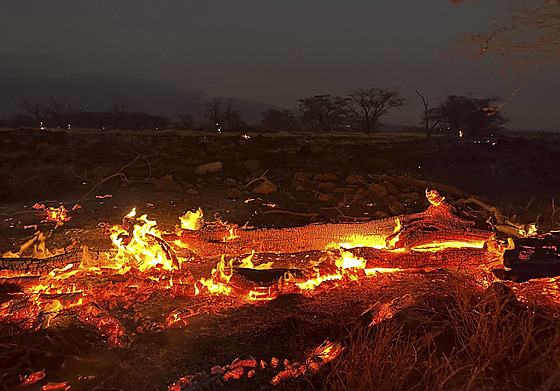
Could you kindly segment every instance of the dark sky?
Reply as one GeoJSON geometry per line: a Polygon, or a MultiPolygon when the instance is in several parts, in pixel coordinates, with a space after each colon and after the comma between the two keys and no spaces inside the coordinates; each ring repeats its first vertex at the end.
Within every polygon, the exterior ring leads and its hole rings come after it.
{"type": "Polygon", "coordinates": [[[252,0],[182,0],[170,1],[120,0],[83,2],[74,0],[4,2],[0,16],[0,83],[0,114],[6,114],[19,100],[64,93],[88,106],[109,107],[118,98],[149,111],[175,113],[179,106],[168,106],[163,96],[185,99],[185,110],[196,110],[195,101],[206,96],[220,96],[265,103],[287,108],[297,108],[297,99],[319,94],[346,94],[354,89],[375,87],[393,89],[408,99],[408,106],[384,118],[385,123],[419,125],[421,104],[414,91],[419,90],[434,103],[452,94],[480,97],[500,96],[505,100],[520,84],[525,86],[504,109],[511,128],[552,129],[560,125],[559,94],[560,88],[559,65],[552,67],[527,84],[519,80],[508,82],[497,75],[497,63],[493,58],[471,59],[459,53],[445,54],[456,50],[455,42],[466,33],[488,30],[495,19],[504,16],[504,2],[498,1],[452,6],[448,0],[252,0]]]}

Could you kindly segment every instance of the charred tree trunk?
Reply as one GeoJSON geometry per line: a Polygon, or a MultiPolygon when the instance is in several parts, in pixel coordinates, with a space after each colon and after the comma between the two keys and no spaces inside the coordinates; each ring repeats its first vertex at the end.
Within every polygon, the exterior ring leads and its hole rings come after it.
{"type": "Polygon", "coordinates": [[[515,248],[505,251],[503,258],[504,265],[511,270],[496,270],[495,273],[499,278],[506,279],[518,282],[522,282],[536,278],[552,277],[560,275],[560,231],[554,231],[545,234],[516,239],[514,239],[515,248]]]}
{"type": "Polygon", "coordinates": [[[401,249],[412,249],[425,246],[435,246],[447,243],[479,244],[480,246],[492,237],[492,231],[474,228],[475,222],[458,218],[455,208],[445,202],[435,191],[427,193],[431,204],[425,212],[365,222],[328,224],[314,224],[301,227],[278,229],[262,229],[248,230],[226,225],[209,225],[199,230],[193,231],[183,230],[180,241],[190,250],[202,257],[208,257],[225,255],[238,256],[252,253],[291,253],[311,251],[323,251],[331,247],[372,247],[392,250],[401,249]]]}

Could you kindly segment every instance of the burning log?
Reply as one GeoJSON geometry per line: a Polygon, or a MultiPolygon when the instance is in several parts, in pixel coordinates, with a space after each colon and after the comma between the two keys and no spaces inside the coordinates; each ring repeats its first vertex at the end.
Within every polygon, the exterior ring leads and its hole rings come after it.
{"type": "Polygon", "coordinates": [[[505,250],[503,257],[504,265],[511,270],[498,269],[494,273],[500,278],[518,282],[522,282],[537,278],[552,277],[560,275],[560,231],[554,231],[544,234],[531,236],[523,238],[516,238],[513,240],[514,248],[505,250]]]}
{"type": "Polygon", "coordinates": [[[85,256],[89,259],[98,259],[100,255],[110,250],[100,250],[98,251],[75,251],[62,254],[47,258],[35,258],[31,257],[13,258],[8,258],[0,257],[0,277],[6,277],[26,275],[46,275],[52,271],[58,269],[63,269],[66,271],[75,268],[80,265],[85,256]]]}
{"type": "Polygon", "coordinates": [[[259,229],[249,230],[226,224],[208,225],[196,231],[183,230],[180,239],[183,245],[201,257],[207,257],[223,255],[238,256],[251,253],[293,253],[311,251],[321,251],[334,247],[368,247],[390,249],[388,250],[426,248],[451,244],[455,247],[480,247],[492,237],[492,232],[474,227],[475,222],[458,218],[456,209],[450,205],[435,191],[427,191],[427,196],[431,204],[425,212],[372,221],[352,223],[322,224],[313,224],[301,227],[278,229],[259,229]]]}

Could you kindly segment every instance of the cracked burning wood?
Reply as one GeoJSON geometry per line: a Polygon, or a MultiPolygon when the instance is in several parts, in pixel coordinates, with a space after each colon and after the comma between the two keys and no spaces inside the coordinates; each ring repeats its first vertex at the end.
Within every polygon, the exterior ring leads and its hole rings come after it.
{"type": "Polygon", "coordinates": [[[232,225],[220,224],[208,225],[196,231],[183,230],[180,237],[181,243],[200,257],[207,257],[224,255],[237,256],[252,253],[291,253],[311,251],[323,251],[329,248],[341,246],[345,248],[360,247],[368,247],[392,250],[405,249],[410,250],[443,247],[447,245],[458,247],[480,247],[493,236],[492,231],[475,228],[475,222],[458,218],[456,209],[444,201],[436,191],[429,191],[427,196],[431,204],[425,212],[365,222],[326,224],[313,224],[301,227],[277,229],[272,228],[248,230],[232,225]]]}
{"type": "Polygon", "coordinates": [[[499,278],[521,282],[536,278],[552,277],[560,275],[560,231],[554,231],[545,234],[513,239],[514,247],[509,249],[505,250],[503,258],[505,267],[510,270],[500,269],[493,271],[499,278]]]}
{"type": "Polygon", "coordinates": [[[31,257],[13,258],[0,258],[0,277],[8,277],[24,275],[45,275],[56,269],[64,269],[68,270],[78,267],[84,260],[98,259],[101,254],[109,253],[111,250],[85,250],[80,251],[74,251],[47,258],[35,258],[31,257]],[[73,266],[68,268],[68,264],[73,266]]]}

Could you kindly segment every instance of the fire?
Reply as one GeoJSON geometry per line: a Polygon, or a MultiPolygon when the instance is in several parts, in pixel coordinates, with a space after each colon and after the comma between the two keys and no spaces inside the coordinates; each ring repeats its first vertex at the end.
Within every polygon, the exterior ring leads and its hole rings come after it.
{"type": "Polygon", "coordinates": [[[45,234],[40,231],[36,231],[33,237],[23,244],[17,252],[12,252],[10,251],[3,254],[2,255],[3,258],[21,258],[22,256],[26,256],[34,258],[43,259],[53,257],[64,253],[64,248],[55,249],[52,251],[47,248],[45,234]]]}
{"type": "Polygon", "coordinates": [[[62,223],[67,221],[71,219],[67,215],[67,211],[63,204],[61,206],[57,208],[51,207],[45,209],[46,215],[46,221],[51,221],[59,223],[62,223]]]}
{"type": "Polygon", "coordinates": [[[136,209],[134,209],[123,219],[135,225],[127,229],[123,226],[115,226],[111,228],[111,239],[113,244],[118,248],[118,252],[114,259],[116,263],[120,267],[128,266],[137,268],[141,271],[156,267],[167,270],[177,269],[178,265],[174,263],[171,255],[165,251],[161,244],[163,241],[161,238],[162,233],[157,229],[157,224],[155,220],[149,220],[145,214],[136,219],[136,209]]]}
{"type": "Polygon", "coordinates": [[[191,230],[197,230],[202,227],[204,223],[202,210],[200,208],[195,212],[188,211],[184,215],[179,217],[180,221],[180,225],[182,229],[191,230]]]}
{"type": "MultiPolygon", "coordinates": [[[[385,265],[392,259],[426,257],[436,260],[439,256],[425,253],[471,248],[492,250],[490,242],[486,248],[483,235],[469,237],[455,236],[455,230],[447,235],[437,236],[427,245],[425,240],[415,241],[417,236],[407,237],[416,221],[405,218],[386,219],[384,234],[368,234],[349,235],[334,248],[314,250],[314,262],[305,262],[307,255],[292,252],[293,263],[285,263],[292,258],[278,257],[281,267],[271,262],[260,262],[255,250],[265,253],[256,244],[250,254],[225,255],[238,238],[249,246],[255,243],[246,239],[248,230],[221,221],[204,226],[202,209],[187,213],[179,218],[181,230],[189,230],[188,235],[202,238],[200,242],[194,242],[193,248],[204,240],[219,244],[224,251],[211,272],[194,277],[195,269],[188,266],[200,265],[201,258],[195,251],[185,259],[175,254],[191,254],[178,244],[177,234],[161,231],[156,221],[148,218],[146,214],[138,217],[135,208],[122,219],[122,224],[110,228],[110,238],[114,248],[102,254],[91,252],[84,246],[80,255],[67,256],[63,249],[47,250],[45,234],[38,232],[17,251],[4,254],[3,258],[18,257],[23,259],[61,257],[62,261],[44,272],[41,268],[37,274],[21,273],[13,281],[21,286],[21,290],[10,300],[0,304],[0,319],[22,324],[31,329],[48,326],[55,315],[66,310],[73,310],[79,318],[91,323],[109,337],[109,342],[117,346],[123,346],[126,335],[126,329],[110,311],[120,308],[133,309],[135,304],[147,300],[153,295],[188,298],[188,306],[172,310],[156,327],[186,326],[193,315],[213,311],[220,306],[239,306],[260,301],[272,300],[284,294],[300,294],[309,296],[378,276],[382,273],[398,273],[404,269],[367,267],[381,260],[377,265],[385,265]],[[366,253],[360,247],[370,247],[375,255],[371,258],[366,253]],[[404,247],[403,242],[423,244],[404,247]],[[216,228],[207,232],[206,227],[216,228]]],[[[441,222],[444,229],[449,207],[438,194],[428,192],[427,195],[434,209],[430,209],[428,216],[435,227],[441,222]]],[[[325,363],[339,349],[333,346],[323,349],[325,363]]],[[[281,235],[281,230],[269,230],[275,235],[281,235]]],[[[421,235],[426,231],[418,230],[412,233],[421,235]]],[[[297,237],[292,229],[290,238],[297,237]]],[[[262,258],[270,260],[268,253],[262,258]]],[[[145,324],[137,327],[146,330],[145,324]]]]}
{"type": "Polygon", "coordinates": [[[435,252],[440,251],[447,248],[478,248],[482,249],[487,241],[479,241],[472,241],[468,242],[462,241],[447,241],[439,243],[436,242],[424,245],[416,246],[411,249],[412,251],[419,252],[435,252]]]}
{"type": "Polygon", "coordinates": [[[226,273],[226,267],[225,258],[223,255],[221,259],[213,270],[209,279],[202,278],[198,281],[202,288],[197,287],[196,294],[201,293],[201,289],[205,290],[211,294],[218,294],[229,295],[231,291],[231,287],[228,284],[233,274],[231,270],[232,270],[232,261],[229,262],[230,274],[226,273]]]}

